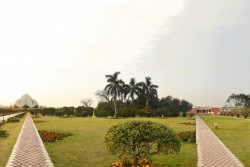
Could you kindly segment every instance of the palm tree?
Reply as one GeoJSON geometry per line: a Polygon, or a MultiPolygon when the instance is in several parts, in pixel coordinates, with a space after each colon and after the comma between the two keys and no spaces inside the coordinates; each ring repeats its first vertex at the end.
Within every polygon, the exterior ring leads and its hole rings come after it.
{"type": "Polygon", "coordinates": [[[148,105],[150,97],[157,97],[157,90],[155,90],[159,87],[157,85],[153,85],[151,81],[151,77],[145,77],[145,84],[144,82],[140,82],[139,84],[142,88],[145,94],[146,100],[146,105],[148,105]]]}
{"type": "Polygon", "coordinates": [[[135,82],[135,78],[131,78],[129,84],[130,85],[126,84],[124,86],[124,93],[125,99],[128,94],[129,96],[127,97],[132,99],[132,103],[134,103],[134,95],[137,95],[137,97],[140,90],[139,85],[139,84],[135,82]]]}
{"type": "Polygon", "coordinates": [[[118,81],[118,76],[120,73],[121,72],[116,72],[112,75],[106,75],[107,81],[110,84],[106,85],[106,86],[104,90],[107,91],[107,94],[112,95],[114,100],[114,105],[115,113],[114,117],[118,116],[117,115],[117,97],[120,96],[122,89],[122,85],[124,85],[124,83],[121,79],[119,80],[118,81]]]}

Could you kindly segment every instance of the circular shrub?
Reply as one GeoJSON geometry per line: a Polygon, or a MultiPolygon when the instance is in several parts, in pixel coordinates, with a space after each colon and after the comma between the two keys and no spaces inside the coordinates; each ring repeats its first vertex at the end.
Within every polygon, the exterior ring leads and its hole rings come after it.
{"type": "Polygon", "coordinates": [[[127,122],[118,124],[113,126],[109,128],[105,135],[105,139],[104,140],[106,148],[111,154],[130,157],[134,161],[134,165],[137,166],[138,160],[143,158],[150,159],[151,155],[162,153],[164,154],[177,153],[180,151],[180,141],[178,137],[174,131],[170,128],[158,123],[147,121],[129,121],[127,122]]]}

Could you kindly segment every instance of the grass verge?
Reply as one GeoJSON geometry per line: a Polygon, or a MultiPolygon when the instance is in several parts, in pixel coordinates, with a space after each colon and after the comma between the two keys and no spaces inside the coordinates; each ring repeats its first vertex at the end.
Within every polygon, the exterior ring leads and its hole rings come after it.
{"type": "MultiPolygon", "coordinates": [[[[172,128],[177,132],[195,130],[195,125],[185,125],[179,123],[188,122],[194,122],[194,120],[188,120],[185,118],[169,118],[165,119],[149,118],[110,119],[100,118],[64,118],[45,116],[46,117],[34,118],[34,122],[38,130],[57,131],[69,133],[74,135],[54,143],[45,143],[45,146],[55,166],[65,167],[69,166],[80,167],[108,167],[115,161],[119,160],[119,158],[111,155],[104,150],[103,138],[106,131],[112,125],[130,120],[148,120],[152,121],[159,122],[172,128]]],[[[179,155],[159,155],[153,156],[153,164],[160,166],[179,166],[192,167],[196,166],[197,161],[196,144],[186,143],[182,145],[181,151],[179,155]]]]}
{"type": "Polygon", "coordinates": [[[19,134],[24,121],[24,119],[25,117],[21,118],[20,117],[20,122],[10,123],[5,123],[2,127],[1,125],[0,129],[5,130],[7,130],[8,136],[3,138],[0,138],[0,165],[1,167],[5,167],[8,161],[10,155],[15,144],[19,134]]]}

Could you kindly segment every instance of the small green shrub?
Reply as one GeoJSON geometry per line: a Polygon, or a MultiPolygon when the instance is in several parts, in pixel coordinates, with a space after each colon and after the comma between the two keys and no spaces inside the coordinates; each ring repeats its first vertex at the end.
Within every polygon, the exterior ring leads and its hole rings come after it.
{"type": "Polygon", "coordinates": [[[196,123],[194,122],[183,122],[185,123],[181,123],[179,124],[192,125],[196,125],[196,123]]]}
{"type": "Polygon", "coordinates": [[[243,108],[241,111],[241,113],[245,119],[246,118],[249,116],[250,112],[250,108],[243,108]]]}
{"type": "Polygon", "coordinates": [[[7,119],[7,123],[9,123],[20,122],[20,120],[18,118],[12,117],[7,119]]]}
{"type": "Polygon", "coordinates": [[[8,135],[7,131],[5,130],[0,130],[0,137],[7,137],[8,135]]]}

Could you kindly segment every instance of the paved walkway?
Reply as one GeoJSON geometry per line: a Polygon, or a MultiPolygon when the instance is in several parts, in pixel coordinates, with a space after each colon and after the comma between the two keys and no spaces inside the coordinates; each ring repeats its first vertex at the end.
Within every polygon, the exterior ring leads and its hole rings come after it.
{"type": "Polygon", "coordinates": [[[15,116],[18,115],[22,114],[23,112],[19,113],[13,114],[2,116],[0,116],[0,121],[4,120],[7,121],[7,119],[15,116]]]}
{"type": "Polygon", "coordinates": [[[42,141],[39,135],[31,117],[29,113],[27,115],[21,131],[18,138],[10,157],[6,167],[53,167],[53,165],[50,159],[42,141]]]}
{"type": "Polygon", "coordinates": [[[198,167],[242,167],[244,166],[235,156],[217,137],[204,122],[199,116],[196,116],[196,133],[198,156],[198,167]]]}

